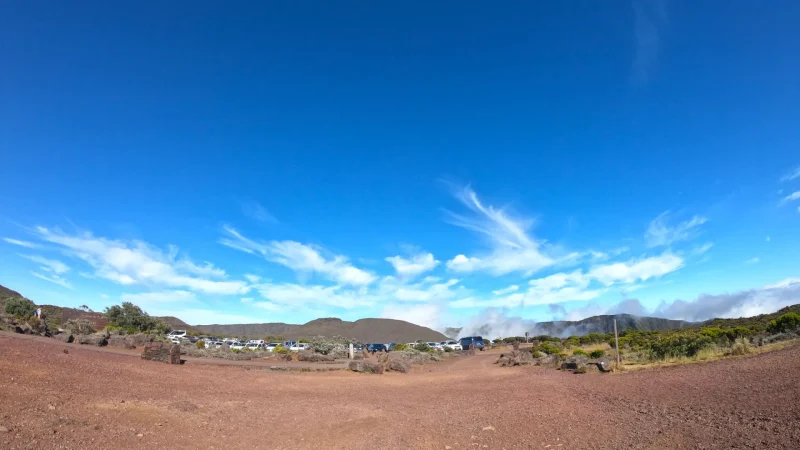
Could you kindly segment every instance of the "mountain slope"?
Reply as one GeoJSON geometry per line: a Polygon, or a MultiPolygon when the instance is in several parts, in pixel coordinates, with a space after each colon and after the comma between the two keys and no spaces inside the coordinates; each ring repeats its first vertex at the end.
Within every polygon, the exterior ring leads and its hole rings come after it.
{"type": "Polygon", "coordinates": [[[362,319],[351,322],[335,318],[322,318],[300,325],[279,323],[246,324],[224,325],[201,325],[190,327],[208,333],[222,334],[234,336],[263,337],[270,335],[280,335],[290,339],[308,338],[316,336],[339,336],[356,339],[361,342],[396,342],[401,343],[419,340],[430,341],[441,341],[447,339],[444,335],[431,329],[400,320],[388,319],[362,319]]]}
{"type": "Polygon", "coordinates": [[[591,333],[610,333],[614,331],[613,323],[616,318],[618,331],[629,329],[644,331],[659,331],[687,327],[693,323],[683,321],[651,317],[640,317],[627,314],[618,314],[616,315],[603,315],[593,316],[577,321],[562,321],[538,322],[534,330],[537,335],[545,334],[555,336],[585,335],[591,333]]]}

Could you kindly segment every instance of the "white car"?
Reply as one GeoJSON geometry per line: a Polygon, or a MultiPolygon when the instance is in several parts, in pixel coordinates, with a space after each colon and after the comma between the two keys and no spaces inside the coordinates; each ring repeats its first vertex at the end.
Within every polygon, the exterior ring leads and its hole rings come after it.
{"type": "Polygon", "coordinates": [[[439,351],[443,351],[443,347],[442,344],[435,342],[427,342],[426,344],[433,349],[439,351]]]}
{"type": "Polygon", "coordinates": [[[450,340],[452,341],[443,341],[441,344],[445,347],[455,351],[459,351],[463,350],[461,344],[456,341],[450,340]]]}
{"type": "Polygon", "coordinates": [[[250,340],[249,339],[248,344],[264,344],[264,340],[250,340]]]}
{"type": "Polygon", "coordinates": [[[245,348],[245,344],[240,342],[235,343],[230,345],[230,349],[235,350],[241,350],[245,348]]]}
{"type": "Polygon", "coordinates": [[[275,349],[277,347],[281,345],[280,343],[269,343],[265,345],[265,350],[269,352],[273,352],[275,349]]]}
{"type": "Polygon", "coordinates": [[[166,337],[171,340],[174,338],[175,339],[180,339],[186,337],[187,337],[187,331],[185,330],[173,330],[168,333],[166,337]]]}
{"type": "Polygon", "coordinates": [[[261,351],[265,349],[265,345],[264,344],[260,342],[256,343],[250,342],[252,343],[248,343],[245,347],[249,350],[254,351],[261,351]]]}
{"type": "Polygon", "coordinates": [[[307,343],[297,343],[289,347],[290,351],[297,352],[304,350],[310,349],[310,345],[307,343]]]}
{"type": "Polygon", "coordinates": [[[171,343],[180,345],[182,342],[180,338],[176,337],[171,337],[167,339],[171,342],[171,343]]]}

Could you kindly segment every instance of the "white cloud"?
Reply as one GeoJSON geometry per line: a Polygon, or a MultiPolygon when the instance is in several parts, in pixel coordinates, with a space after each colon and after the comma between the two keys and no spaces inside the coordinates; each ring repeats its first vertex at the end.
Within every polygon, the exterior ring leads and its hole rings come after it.
{"type": "Polygon", "coordinates": [[[194,264],[192,261],[186,259],[175,262],[175,266],[178,270],[182,270],[195,275],[202,277],[222,279],[227,278],[227,274],[223,269],[217,268],[210,262],[205,262],[202,266],[194,264]]]}
{"type": "Polygon", "coordinates": [[[442,316],[443,310],[441,306],[432,304],[428,305],[420,305],[409,307],[405,305],[387,305],[383,310],[379,317],[407,321],[418,325],[435,329],[440,328],[440,319],[442,316]]]}
{"type": "Polygon", "coordinates": [[[800,165],[796,168],[788,173],[779,180],[782,182],[787,182],[795,179],[800,178],[800,165]]]}
{"type": "Polygon", "coordinates": [[[76,257],[82,259],[95,269],[94,275],[124,285],[140,284],[159,287],[184,288],[209,294],[226,295],[246,293],[249,289],[247,283],[240,281],[218,281],[199,276],[192,272],[204,271],[208,274],[219,275],[219,271],[211,266],[196,266],[187,260],[175,261],[176,252],[174,247],[168,254],[142,241],[127,242],[96,237],[89,233],[70,235],[58,230],[52,230],[42,227],[36,227],[36,233],[41,239],[63,247],[76,257]]]}
{"type": "Polygon", "coordinates": [[[241,203],[242,211],[246,216],[251,218],[257,221],[267,223],[278,223],[277,219],[265,208],[259,203],[255,201],[245,201],[241,203]]]}
{"type": "Polygon", "coordinates": [[[697,228],[708,221],[706,217],[695,216],[689,220],[670,226],[668,220],[670,215],[669,211],[663,213],[651,222],[645,235],[645,237],[648,247],[667,246],[679,241],[687,240],[693,237],[697,232],[697,228]]]}
{"type": "Polygon", "coordinates": [[[756,264],[760,262],[760,258],[758,257],[754,257],[745,261],[745,264],[756,264]]]}
{"type": "Polygon", "coordinates": [[[800,199],[800,191],[796,191],[782,199],[781,204],[783,204],[794,201],[800,199]]]}
{"type": "Polygon", "coordinates": [[[191,325],[229,324],[238,324],[259,323],[264,322],[264,319],[258,316],[252,315],[245,316],[241,315],[221,313],[221,311],[204,309],[193,309],[166,310],[158,309],[155,313],[148,311],[148,313],[158,316],[171,316],[178,317],[182,320],[191,325]]]}
{"type": "Polygon", "coordinates": [[[60,275],[65,273],[69,271],[71,268],[61,261],[48,259],[37,255],[33,255],[19,254],[19,256],[25,258],[42,265],[41,269],[49,272],[53,272],[60,275]]]}
{"type": "Polygon", "coordinates": [[[20,240],[9,238],[5,237],[7,238],[3,238],[3,240],[10,244],[32,249],[41,248],[41,246],[37,244],[31,242],[20,240]]]}
{"type": "Polygon", "coordinates": [[[245,274],[244,277],[246,279],[250,282],[253,283],[258,283],[261,279],[261,277],[257,275],[251,274],[245,274]]]}
{"type": "Polygon", "coordinates": [[[321,249],[293,241],[279,241],[257,242],[247,238],[230,226],[225,226],[224,229],[231,237],[223,238],[219,242],[229,247],[252,254],[260,254],[267,260],[284,266],[301,273],[317,273],[338,283],[350,285],[367,285],[373,282],[377,277],[371,273],[353,266],[345,256],[334,255],[329,259],[322,256],[321,249]]]}
{"type": "Polygon", "coordinates": [[[588,273],[588,276],[608,286],[619,282],[626,283],[632,283],[660,277],[683,267],[684,263],[682,258],[669,252],[666,252],[659,256],[630,261],[623,263],[616,263],[591,267],[588,273]]]}
{"type": "Polygon", "coordinates": [[[253,300],[253,298],[249,297],[243,297],[245,298],[241,298],[240,301],[242,303],[251,303],[253,300]]]}
{"type": "Polygon", "coordinates": [[[692,254],[696,256],[697,256],[701,255],[705,253],[713,247],[713,243],[711,242],[707,242],[709,243],[706,243],[701,246],[696,247],[692,250],[692,254]]]}
{"type": "Polygon", "coordinates": [[[253,306],[273,312],[277,312],[286,310],[286,307],[282,306],[269,302],[258,302],[253,304],[253,306]]]}
{"type": "Polygon", "coordinates": [[[29,272],[34,276],[38,278],[42,279],[61,286],[68,289],[73,289],[72,285],[65,279],[55,274],[51,276],[47,276],[36,272],[29,272]]]}
{"type": "Polygon", "coordinates": [[[425,272],[427,272],[435,268],[439,263],[431,253],[420,253],[407,258],[405,258],[399,255],[385,258],[385,260],[391,264],[399,276],[404,277],[413,277],[425,272]]]}
{"type": "Polygon", "coordinates": [[[495,295],[503,295],[518,291],[520,286],[516,285],[512,285],[502,289],[491,291],[495,295]]]}
{"type": "Polygon", "coordinates": [[[556,260],[544,253],[539,242],[527,232],[533,226],[533,220],[513,217],[511,213],[505,209],[483,204],[473,190],[469,186],[455,192],[456,198],[472,212],[469,216],[449,212],[450,223],[475,232],[487,238],[492,248],[490,254],[479,256],[468,256],[460,254],[446,263],[447,268],[456,272],[486,271],[496,275],[501,275],[513,272],[521,272],[529,275],[541,269],[555,264],[556,260]]]}

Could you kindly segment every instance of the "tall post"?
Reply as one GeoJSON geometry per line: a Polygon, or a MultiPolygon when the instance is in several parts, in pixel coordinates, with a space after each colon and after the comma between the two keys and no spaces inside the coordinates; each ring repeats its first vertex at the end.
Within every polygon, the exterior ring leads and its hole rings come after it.
{"type": "Polygon", "coordinates": [[[616,360],[617,363],[616,368],[618,372],[620,369],[620,359],[619,346],[617,328],[617,323],[615,318],[614,320],[614,334],[615,338],[616,360]]]}
{"type": "Polygon", "coordinates": [[[349,359],[354,359],[354,347],[352,343],[350,343],[349,346],[349,359]]]}

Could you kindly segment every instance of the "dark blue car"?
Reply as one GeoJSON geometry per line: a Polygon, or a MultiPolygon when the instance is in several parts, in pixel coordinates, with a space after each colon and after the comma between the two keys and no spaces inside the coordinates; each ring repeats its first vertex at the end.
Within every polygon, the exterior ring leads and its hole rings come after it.
{"type": "Polygon", "coordinates": [[[470,347],[470,345],[474,345],[474,348],[478,350],[483,351],[485,347],[484,339],[480,336],[472,336],[468,337],[461,338],[459,342],[461,345],[463,350],[468,350],[470,347]]]}

